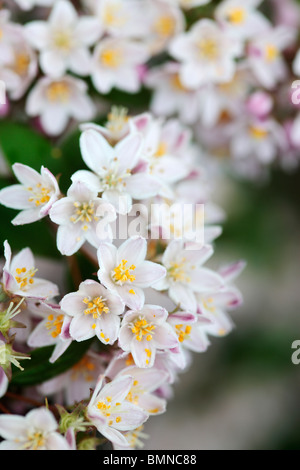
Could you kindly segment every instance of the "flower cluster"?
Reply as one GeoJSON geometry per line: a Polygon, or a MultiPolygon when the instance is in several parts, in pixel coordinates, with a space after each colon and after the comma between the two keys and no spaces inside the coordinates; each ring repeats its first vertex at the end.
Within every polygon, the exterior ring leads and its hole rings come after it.
{"type": "Polygon", "coordinates": [[[297,30],[300,24],[300,8],[296,0],[288,0],[283,4],[278,0],[225,0],[216,3],[209,0],[82,0],[74,4],[68,0],[11,0],[0,13],[0,80],[5,82],[9,102],[22,101],[26,117],[30,119],[48,135],[56,137],[62,134],[72,122],[92,120],[106,107],[106,99],[114,88],[133,95],[146,87],[151,93],[150,110],[157,116],[178,117],[182,123],[193,127],[200,144],[210,156],[228,156],[232,166],[238,174],[248,178],[259,177],[276,164],[284,168],[292,168],[298,164],[300,141],[297,85],[293,92],[292,85],[300,74],[297,30]],[[28,21],[28,11],[33,15],[28,21]]]}
{"type": "MultiPolygon", "coordinates": [[[[207,265],[214,253],[214,241],[222,232],[223,211],[213,202],[210,175],[200,161],[190,131],[174,119],[163,121],[147,112],[122,119],[122,126],[113,127],[109,119],[104,127],[88,121],[82,126],[79,141],[83,168],[73,173],[67,193],[63,194],[56,179],[47,168],[42,167],[40,173],[23,164],[15,163],[13,169],[17,183],[0,190],[0,203],[19,212],[11,222],[18,226],[46,219],[56,237],[57,249],[63,257],[74,260],[79,253],[92,261],[94,269],[80,281],[75,277],[73,290],[60,292],[60,287],[38,276],[38,268],[31,249],[26,248],[13,255],[9,241],[4,244],[5,263],[1,280],[0,349],[0,390],[3,397],[17,368],[26,373],[19,360],[31,358],[33,352],[44,346],[52,347],[48,363],[55,368],[71,348],[86,345],[78,360],[58,374],[37,382],[35,392],[37,397],[46,397],[57,404],[58,423],[54,411],[44,406],[17,417],[5,415],[0,418],[1,449],[58,449],[69,450],[98,447],[99,435],[111,442],[115,449],[135,448],[141,444],[144,423],[151,417],[165,412],[172,387],[191,362],[193,353],[204,353],[209,346],[211,337],[223,337],[232,331],[234,325],[228,313],[242,304],[242,295],[233,283],[245,266],[243,260],[218,269],[207,265]],[[27,333],[20,335],[22,325],[27,333]]],[[[118,117],[124,116],[124,111],[113,109],[118,117]]]]}

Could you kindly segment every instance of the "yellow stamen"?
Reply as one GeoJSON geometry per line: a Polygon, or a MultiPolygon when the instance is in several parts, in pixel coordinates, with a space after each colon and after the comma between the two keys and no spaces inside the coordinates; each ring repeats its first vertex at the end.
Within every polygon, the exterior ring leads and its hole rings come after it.
{"type": "Polygon", "coordinates": [[[113,280],[118,283],[123,283],[128,282],[126,281],[132,282],[135,280],[135,276],[129,271],[133,271],[137,268],[136,267],[135,265],[131,265],[128,269],[126,266],[127,262],[128,261],[123,259],[121,263],[113,270],[113,280]]]}
{"type": "Polygon", "coordinates": [[[129,326],[131,330],[135,335],[136,340],[138,341],[142,341],[143,337],[147,335],[146,340],[151,342],[152,338],[151,332],[152,334],[157,326],[153,325],[147,321],[144,317],[140,316],[135,322],[129,324],[129,326]]]}

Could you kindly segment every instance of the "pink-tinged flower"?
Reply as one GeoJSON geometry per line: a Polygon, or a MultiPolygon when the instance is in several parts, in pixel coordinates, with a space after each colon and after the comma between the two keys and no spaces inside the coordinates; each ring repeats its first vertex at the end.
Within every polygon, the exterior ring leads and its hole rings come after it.
{"type": "Polygon", "coordinates": [[[100,433],[114,444],[124,446],[128,446],[128,442],[122,432],[134,430],[140,426],[148,419],[149,415],[143,410],[126,399],[132,387],[134,380],[132,376],[123,376],[115,379],[109,383],[104,385],[102,376],[96,386],[87,409],[86,416],[98,430],[100,433]]]}
{"type": "Polygon", "coordinates": [[[72,177],[73,182],[79,180],[85,182],[92,188],[102,193],[102,198],[114,205],[118,213],[126,214],[131,210],[132,204],[132,199],[145,199],[153,196],[157,194],[159,190],[159,183],[150,175],[144,172],[134,172],[135,167],[139,164],[142,145],[142,136],[136,133],[132,133],[119,141],[115,147],[112,147],[102,135],[93,129],[90,129],[83,132],[80,139],[80,146],[83,159],[86,164],[92,171],[82,170],[77,171],[72,177]]]}
{"type": "Polygon", "coordinates": [[[113,146],[122,139],[128,134],[130,130],[129,123],[130,118],[128,115],[128,110],[121,106],[112,106],[111,111],[108,113],[107,120],[103,126],[93,123],[84,123],[79,126],[80,130],[83,131],[90,129],[93,129],[103,135],[107,140],[113,146]]]}
{"type": "Polygon", "coordinates": [[[45,382],[38,386],[38,391],[44,396],[52,396],[57,401],[60,399],[68,405],[71,406],[83,400],[89,399],[90,395],[90,390],[94,388],[100,375],[104,372],[105,368],[101,356],[92,351],[88,351],[79,362],[74,365],[65,372],[45,382]]]}
{"type": "Polygon", "coordinates": [[[84,182],[77,181],[72,184],[67,193],[67,197],[62,198],[53,205],[49,214],[52,221],[58,225],[57,238],[57,245],[58,249],[63,255],[70,256],[79,250],[86,241],[96,248],[98,247],[101,241],[112,241],[112,230],[109,224],[116,219],[116,212],[113,206],[100,198],[97,191],[88,187],[84,182]]]}
{"type": "Polygon", "coordinates": [[[159,264],[146,260],[147,250],[147,240],[141,237],[131,237],[120,245],[118,249],[114,244],[105,243],[101,243],[98,249],[98,259],[100,268],[98,272],[98,277],[101,283],[107,288],[113,292],[117,293],[123,301],[129,308],[136,309],[140,309],[144,305],[145,297],[143,289],[150,287],[155,283],[164,278],[166,274],[166,269],[159,264]]]}
{"type": "Polygon", "coordinates": [[[218,291],[205,295],[197,293],[198,311],[210,320],[210,323],[204,326],[203,331],[206,335],[218,337],[223,337],[230,333],[234,327],[234,324],[228,313],[234,311],[243,304],[243,297],[239,289],[236,288],[234,284],[235,279],[239,276],[246,266],[245,262],[243,260],[222,267],[219,271],[219,273],[224,280],[225,286],[218,291]]]}
{"type": "Polygon", "coordinates": [[[187,125],[194,124],[198,119],[200,110],[198,100],[197,90],[191,90],[185,87],[181,81],[179,73],[181,64],[173,62],[167,62],[167,63],[153,68],[148,71],[144,81],[145,85],[152,90],[152,96],[150,104],[151,111],[157,116],[162,116],[169,117],[175,115],[179,115],[180,121],[187,125]]]}
{"type": "Polygon", "coordinates": [[[270,94],[263,91],[257,91],[252,94],[248,97],[246,104],[246,108],[249,113],[256,118],[263,119],[268,117],[272,110],[274,105],[274,101],[272,96],[270,94]]]}
{"type": "Polygon", "coordinates": [[[19,6],[22,10],[26,10],[26,11],[30,10],[34,7],[37,6],[46,7],[50,7],[57,1],[55,0],[15,0],[15,1],[19,6]]]}
{"type": "Polygon", "coordinates": [[[253,118],[248,119],[240,119],[235,122],[230,131],[230,147],[231,155],[237,160],[257,159],[258,162],[265,165],[275,160],[276,156],[287,148],[287,140],[284,130],[279,123],[272,118],[261,119],[253,118]]]}
{"type": "Polygon", "coordinates": [[[147,304],[138,310],[130,310],[124,315],[119,336],[119,346],[126,352],[131,352],[133,358],[136,365],[141,368],[149,368],[153,366],[157,350],[169,350],[175,348],[178,344],[178,340],[177,336],[171,327],[167,322],[168,316],[167,310],[160,306],[147,304]]]}
{"type": "Polygon", "coordinates": [[[169,296],[173,301],[177,305],[183,310],[189,311],[193,313],[197,312],[197,305],[195,293],[200,292],[209,292],[220,289],[224,284],[221,277],[215,272],[202,266],[213,255],[213,248],[209,245],[199,245],[193,244],[193,249],[189,249],[186,243],[180,240],[172,240],[167,247],[162,258],[162,263],[165,267],[167,271],[166,276],[159,282],[152,286],[159,291],[168,291],[169,296]]]}
{"type": "Polygon", "coordinates": [[[35,276],[38,270],[35,266],[35,262],[34,257],[30,248],[24,248],[19,253],[12,257],[11,247],[6,240],[4,243],[4,250],[5,264],[3,268],[3,276],[2,281],[4,290],[10,295],[14,295],[27,298],[51,299],[59,294],[58,287],[53,283],[35,276]]]}
{"type": "Polygon", "coordinates": [[[178,367],[183,370],[187,367],[188,356],[185,354],[186,350],[201,353],[206,351],[210,343],[207,339],[204,329],[209,326],[211,321],[207,315],[194,314],[187,312],[179,311],[169,315],[168,322],[172,327],[178,337],[179,345],[173,349],[171,357],[178,367]]]}
{"type": "Polygon", "coordinates": [[[149,174],[160,184],[159,195],[168,197],[172,197],[171,185],[188,175],[190,171],[189,161],[189,157],[192,152],[191,135],[190,130],[182,125],[177,119],[171,119],[163,124],[160,119],[153,118],[148,112],[131,119],[130,123],[132,128],[143,135],[142,160],[146,163],[149,174]]]}
{"type": "Polygon", "coordinates": [[[126,398],[130,402],[140,407],[150,415],[158,415],[164,413],[166,410],[166,400],[159,397],[155,394],[156,390],[160,388],[168,379],[168,375],[165,371],[157,369],[153,367],[149,369],[144,369],[134,366],[129,366],[122,370],[115,378],[128,375],[134,378],[132,386],[126,398]]]}
{"type": "Polygon", "coordinates": [[[53,414],[46,407],[42,407],[29,411],[26,416],[12,415],[4,415],[0,416],[0,434],[4,440],[0,444],[0,450],[71,450],[66,440],[58,431],[58,424],[53,414]]]}
{"type": "Polygon", "coordinates": [[[81,283],[77,292],[67,294],[60,302],[61,308],[65,312],[71,317],[70,330],[71,337],[77,341],[83,341],[91,338],[97,336],[100,341],[105,344],[114,344],[118,337],[120,326],[120,316],[124,310],[124,305],[120,298],[114,294],[97,282],[92,280],[87,280],[81,283]]]}
{"type": "Polygon", "coordinates": [[[271,26],[262,33],[251,39],[248,46],[248,53],[247,62],[253,74],[261,85],[268,90],[274,89],[277,84],[281,82],[287,77],[288,71],[287,65],[283,56],[282,52],[294,43],[296,35],[295,29],[282,25],[275,27],[271,26]]]}
{"type": "Polygon", "coordinates": [[[48,362],[54,363],[66,350],[70,345],[72,341],[69,332],[69,328],[71,319],[62,311],[59,305],[52,304],[40,303],[38,306],[30,310],[35,314],[42,319],[32,331],[28,338],[27,343],[31,348],[37,348],[47,346],[55,346],[52,354],[48,362]]]}
{"type": "Polygon", "coordinates": [[[215,18],[224,29],[231,35],[236,38],[240,38],[244,40],[253,37],[268,28],[270,24],[264,15],[259,11],[257,9],[262,2],[262,0],[244,0],[242,3],[238,0],[223,0],[218,6],[215,11],[215,18]]]}
{"type": "Polygon", "coordinates": [[[239,41],[234,40],[223,31],[215,21],[208,19],[203,19],[195,23],[189,31],[181,34],[171,41],[169,48],[171,55],[181,63],[181,68],[179,73],[180,79],[184,86],[188,88],[195,89],[202,85],[210,83],[223,83],[232,80],[236,70],[236,66],[235,59],[241,55],[242,51],[242,45],[239,41]]]}
{"type": "Polygon", "coordinates": [[[52,173],[46,168],[42,166],[40,173],[28,166],[20,163],[15,163],[12,167],[14,173],[20,184],[16,184],[5,188],[0,191],[0,203],[7,207],[22,211],[11,221],[15,225],[21,225],[31,223],[41,219],[47,216],[52,206],[57,200],[60,194],[60,190],[56,179],[52,173]]]}
{"type": "Polygon", "coordinates": [[[27,23],[25,27],[26,35],[30,44],[39,51],[40,65],[43,72],[47,75],[56,78],[63,76],[67,70],[83,77],[90,74],[91,59],[89,49],[98,39],[101,33],[101,29],[97,18],[90,16],[78,16],[77,11],[69,1],[63,0],[59,0],[55,4],[47,21],[38,20],[27,23]]]}
{"type": "Polygon", "coordinates": [[[91,79],[97,91],[104,94],[109,93],[113,87],[132,93],[136,93],[141,87],[141,83],[138,66],[147,62],[150,57],[148,49],[143,43],[137,42],[129,39],[108,37],[101,40],[94,50],[91,68],[91,79]]]}
{"type": "Polygon", "coordinates": [[[73,119],[80,122],[92,119],[95,113],[95,107],[92,100],[87,93],[87,84],[83,81],[67,75],[56,80],[47,76],[39,79],[27,97],[26,106],[26,112],[28,116],[33,117],[39,116],[41,125],[43,129],[47,134],[55,136],[60,135],[66,128],[70,120],[73,119]]]}

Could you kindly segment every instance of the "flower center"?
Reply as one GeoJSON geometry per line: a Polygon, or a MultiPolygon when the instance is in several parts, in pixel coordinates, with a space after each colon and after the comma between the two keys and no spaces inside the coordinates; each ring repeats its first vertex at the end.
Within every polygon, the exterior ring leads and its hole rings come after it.
{"type": "Polygon", "coordinates": [[[178,337],[179,342],[181,342],[182,343],[191,332],[192,327],[189,325],[185,326],[185,329],[183,324],[177,324],[179,325],[175,325],[175,330],[178,337]]]}
{"type": "Polygon", "coordinates": [[[101,52],[100,60],[104,66],[112,68],[116,68],[116,67],[120,66],[123,61],[122,53],[120,48],[116,49],[107,49],[101,52]]]}
{"type": "Polygon", "coordinates": [[[200,40],[197,45],[200,56],[205,59],[211,61],[216,60],[219,56],[219,45],[216,39],[207,37],[200,40]]]}
{"type": "Polygon", "coordinates": [[[145,335],[147,341],[151,341],[153,336],[152,336],[156,326],[149,323],[148,322],[143,316],[141,316],[134,322],[130,323],[129,326],[137,341],[142,341],[145,335]]]}
{"type": "Polygon", "coordinates": [[[53,83],[49,85],[46,91],[46,95],[47,99],[51,102],[61,103],[65,103],[69,101],[70,97],[70,89],[67,83],[60,81],[53,83]]]}
{"type": "Polygon", "coordinates": [[[22,268],[17,268],[16,270],[16,274],[15,278],[21,289],[25,290],[28,286],[30,284],[31,286],[34,282],[33,276],[34,278],[36,271],[38,270],[33,267],[29,269],[28,269],[24,267],[22,268]]]}
{"type": "Polygon", "coordinates": [[[126,282],[128,281],[132,282],[137,278],[130,272],[135,270],[137,266],[133,265],[129,267],[126,266],[128,262],[128,261],[123,259],[119,265],[115,268],[113,270],[112,275],[114,282],[115,282],[121,285],[126,282]]]}
{"type": "Polygon", "coordinates": [[[42,431],[37,431],[33,433],[28,432],[28,440],[21,448],[25,450],[37,450],[42,447],[44,447],[46,439],[42,431]]]}
{"type": "Polygon", "coordinates": [[[127,124],[129,119],[128,115],[128,111],[126,108],[120,107],[112,107],[111,111],[108,115],[108,121],[106,124],[106,128],[112,133],[118,133],[124,129],[124,128],[127,124]]]}
{"type": "Polygon", "coordinates": [[[240,25],[240,24],[244,23],[244,22],[246,18],[246,12],[244,8],[240,7],[235,7],[237,8],[232,8],[228,13],[228,21],[236,25],[240,25]]]}
{"type": "Polygon", "coordinates": [[[87,226],[86,223],[91,223],[93,220],[98,221],[99,219],[98,217],[94,215],[95,210],[94,207],[94,203],[91,201],[87,202],[83,202],[85,203],[78,202],[74,202],[75,211],[73,216],[70,217],[70,221],[74,223],[75,224],[79,222],[81,222],[85,224],[85,225],[83,225],[82,229],[86,231],[87,229],[88,231],[88,224],[87,226]]]}
{"type": "Polygon", "coordinates": [[[190,278],[186,275],[185,270],[185,265],[184,261],[180,263],[176,263],[174,262],[170,263],[170,266],[167,271],[168,271],[169,276],[175,281],[184,282],[190,282],[190,278]]]}
{"type": "Polygon", "coordinates": [[[214,299],[211,297],[203,301],[203,304],[204,308],[212,313],[214,313],[216,311],[216,307],[214,305],[214,299]]]}
{"type": "Polygon", "coordinates": [[[118,27],[122,26],[125,22],[126,21],[125,17],[120,14],[120,5],[116,4],[112,4],[108,5],[108,3],[102,13],[102,20],[105,25],[113,27],[118,27]]]}
{"type": "Polygon", "coordinates": [[[279,55],[279,53],[278,49],[275,45],[271,44],[268,44],[265,49],[265,53],[266,59],[268,62],[274,62],[279,55]]]}
{"type": "Polygon", "coordinates": [[[156,22],[154,25],[154,31],[160,35],[165,36],[167,37],[172,35],[175,31],[175,20],[170,16],[164,15],[166,16],[161,16],[156,22]]]}
{"type": "Polygon", "coordinates": [[[27,73],[30,62],[30,58],[28,54],[24,53],[16,53],[15,58],[15,60],[13,66],[13,70],[19,75],[24,75],[27,73]]]}
{"type": "Polygon", "coordinates": [[[48,322],[46,323],[46,327],[53,338],[56,338],[61,332],[64,318],[63,314],[56,315],[52,314],[50,314],[47,318],[48,322]]]}
{"type": "MultiPolygon", "coordinates": [[[[106,418],[110,418],[112,412],[115,412],[121,404],[122,403],[118,403],[112,404],[112,399],[110,396],[106,396],[103,401],[99,401],[96,406],[106,418]]],[[[122,417],[118,416],[115,418],[115,422],[118,423],[121,421],[121,418],[122,417]]],[[[108,424],[110,426],[114,424],[114,421],[111,419],[109,419],[108,424]]]]}
{"type": "Polygon", "coordinates": [[[85,316],[86,315],[92,315],[94,319],[98,318],[102,315],[103,311],[105,313],[109,313],[109,309],[106,304],[106,299],[103,299],[101,295],[100,297],[96,297],[91,300],[91,299],[87,298],[83,299],[83,301],[87,306],[87,307],[84,311],[85,316]]]}
{"type": "Polygon", "coordinates": [[[46,204],[50,199],[50,195],[49,195],[51,191],[49,188],[44,187],[41,183],[37,183],[34,187],[28,187],[27,189],[31,194],[31,195],[28,199],[29,202],[33,202],[37,207],[42,204],[46,204]]]}
{"type": "Polygon", "coordinates": [[[180,78],[179,74],[175,74],[171,79],[171,83],[174,89],[178,91],[187,91],[187,90],[182,83],[180,79],[180,78]]]}
{"type": "MultiPolygon", "coordinates": [[[[110,189],[120,189],[121,186],[125,187],[126,185],[126,181],[125,183],[126,178],[130,177],[131,173],[130,169],[127,169],[122,175],[118,174],[118,160],[116,156],[114,160],[113,168],[110,168],[107,172],[102,178],[103,190],[110,189]]],[[[106,169],[105,167],[104,170],[106,169]]]]}
{"type": "Polygon", "coordinates": [[[85,356],[76,364],[72,367],[71,372],[71,380],[74,381],[78,380],[78,378],[83,376],[84,380],[87,382],[92,382],[95,378],[93,374],[95,370],[95,364],[86,356],[85,356]]]}
{"type": "Polygon", "coordinates": [[[265,139],[268,135],[268,131],[261,127],[255,126],[250,126],[250,132],[251,136],[257,140],[261,140],[265,139]]]}
{"type": "Polygon", "coordinates": [[[54,34],[53,38],[54,46],[59,49],[65,52],[69,52],[72,46],[72,40],[71,33],[67,31],[58,31],[54,34]]]}

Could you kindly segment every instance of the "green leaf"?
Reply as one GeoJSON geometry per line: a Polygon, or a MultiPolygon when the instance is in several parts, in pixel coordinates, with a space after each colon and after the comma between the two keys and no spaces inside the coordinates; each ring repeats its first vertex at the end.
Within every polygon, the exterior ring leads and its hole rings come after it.
{"type": "Polygon", "coordinates": [[[17,162],[28,165],[39,172],[42,165],[46,166],[55,176],[61,169],[61,164],[53,150],[51,141],[27,125],[14,122],[2,121],[0,124],[0,144],[8,163],[12,165],[17,162]]]}
{"type": "Polygon", "coordinates": [[[80,361],[89,348],[93,340],[78,342],[73,341],[63,355],[54,363],[50,363],[49,360],[53,351],[53,346],[48,346],[34,350],[31,354],[31,360],[26,361],[26,364],[22,363],[23,371],[20,370],[13,366],[13,373],[11,385],[22,386],[32,386],[40,384],[57,376],[67,371],[80,361]]]}

